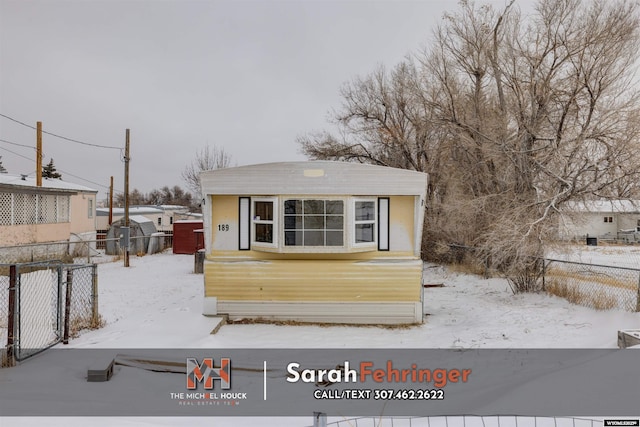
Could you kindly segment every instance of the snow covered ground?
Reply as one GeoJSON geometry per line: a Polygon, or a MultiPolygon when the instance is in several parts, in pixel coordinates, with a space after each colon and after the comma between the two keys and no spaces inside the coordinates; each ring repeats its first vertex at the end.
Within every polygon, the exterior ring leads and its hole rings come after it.
{"type": "MultiPolygon", "coordinates": [[[[421,325],[404,329],[388,329],[371,327],[323,326],[288,326],[263,324],[225,325],[214,335],[209,334],[216,320],[201,315],[203,275],[193,274],[193,256],[165,253],[157,255],[131,258],[131,267],[124,268],[121,261],[101,264],[99,268],[99,308],[106,325],[98,330],[84,332],[65,347],[82,348],[219,348],[451,348],[617,348],[617,330],[624,329],[640,329],[640,313],[631,313],[618,310],[598,311],[575,305],[553,296],[535,294],[513,295],[506,281],[502,279],[485,279],[453,272],[441,266],[425,265],[425,283],[443,283],[443,287],[424,288],[425,323],[421,325]]],[[[307,418],[266,419],[234,418],[203,419],[199,418],[46,418],[0,418],[0,426],[57,425],[61,426],[100,425],[149,426],[153,425],[280,426],[304,427],[312,424],[311,415],[307,418]]],[[[588,248],[580,259],[608,262],[620,255],[604,247],[588,248]]],[[[0,391],[10,384],[12,388],[20,387],[19,375],[12,369],[1,369],[0,374],[0,391]]],[[[24,361],[24,367],[34,362],[24,361]]]]}
{"type": "Polygon", "coordinates": [[[602,244],[598,246],[574,245],[567,245],[557,246],[547,253],[547,258],[591,264],[621,267],[637,269],[640,268],[640,246],[632,245],[602,244]]]}

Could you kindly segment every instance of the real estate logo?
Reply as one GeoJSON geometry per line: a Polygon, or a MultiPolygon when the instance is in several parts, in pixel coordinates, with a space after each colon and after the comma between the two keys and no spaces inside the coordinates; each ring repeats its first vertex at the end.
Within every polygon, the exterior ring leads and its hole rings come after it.
{"type": "Polygon", "coordinates": [[[204,390],[210,390],[214,389],[214,380],[220,380],[220,388],[226,390],[231,388],[231,362],[229,358],[220,358],[220,368],[214,368],[214,358],[203,358],[200,364],[196,358],[187,358],[186,366],[187,386],[187,390],[196,390],[199,382],[202,382],[204,390]]]}

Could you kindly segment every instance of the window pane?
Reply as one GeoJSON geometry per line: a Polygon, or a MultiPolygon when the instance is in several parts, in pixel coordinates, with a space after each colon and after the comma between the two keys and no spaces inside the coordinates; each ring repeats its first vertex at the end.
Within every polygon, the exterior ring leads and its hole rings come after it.
{"type": "Polygon", "coordinates": [[[324,201],[322,200],[305,200],[304,203],[304,213],[305,215],[316,214],[324,214],[324,201]]]}
{"type": "Polygon", "coordinates": [[[355,202],[355,211],[356,221],[369,220],[375,220],[375,202],[371,201],[364,202],[355,202]]]}
{"type": "Polygon", "coordinates": [[[341,201],[337,201],[329,200],[327,201],[326,202],[326,213],[329,214],[338,214],[342,215],[344,211],[343,210],[343,202],[341,201]]]}
{"type": "Polygon", "coordinates": [[[356,243],[361,243],[374,242],[374,224],[356,224],[355,237],[356,243]]]}
{"type": "Polygon", "coordinates": [[[269,202],[256,201],[254,204],[254,214],[256,220],[273,220],[273,202],[269,202]]]}
{"type": "Polygon", "coordinates": [[[273,243],[273,224],[255,224],[255,241],[258,242],[269,243],[273,243]]]}
{"type": "Polygon", "coordinates": [[[306,216],[305,214],[304,219],[304,228],[307,229],[324,229],[324,216],[317,215],[313,216],[306,216]]]}
{"type": "Polygon", "coordinates": [[[326,234],[326,246],[343,246],[343,232],[341,231],[327,231],[326,234]]]}
{"type": "Polygon", "coordinates": [[[305,231],[304,236],[304,246],[324,246],[324,231],[305,231]]]}
{"type": "Polygon", "coordinates": [[[343,228],[343,217],[341,216],[327,216],[326,219],[326,228],[329,229],[338,230],[342,230],[343,228]]]}
{"type": "Polygon", "coordinates": [[[286,231],[284,235],[285,237],[285,245],[288,246],[302,246],[303,244],[303,232],[301,231],[286,231]]]}
{"type": "Polygon", "coordinates": [[[284,208],[285,214],[302,214],[302,201],[300,200],[286,200],[284,203],[284,208]]]}
{"type": "Polygon", "coordinates": [[[284,217],[285,229],[301,229],[303,228],[302,223],[303,225],[302,216],[287,215],[284,217]]]}

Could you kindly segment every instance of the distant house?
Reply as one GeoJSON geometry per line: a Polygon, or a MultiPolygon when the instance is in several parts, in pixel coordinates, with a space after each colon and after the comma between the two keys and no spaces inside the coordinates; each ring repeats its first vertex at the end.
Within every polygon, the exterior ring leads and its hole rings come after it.
{"type": "Polygon", "coordinates": [[[97,190],[56,179],[42,179],[42,186],[37,186],[35,177],[6,174],[0,174],[0,246],[14,246],[38,243],[66,241],[72,242],[96,240],[96,219],[95,211],[97,190]]]}
{"type": "MultiPolygon", "coordinates": [[[[185,219],[188,215],[188,208],[183,206],[173,205],[138,205],[129,207],[129,216],[144,216],[153,222],[157,230],[169,233],[173,232],[173,222],[179,219],[185,219]]],[[[109,208],[97,208],[97,230],[109,230],[109,208]]],[[[124,208],[118,207],[114,207],[112,213],[112,221],[116,221],[124,217],[124,208]]]]}
{"type": "Polygon", "coordinates": [[[629,241],[640,241],[640,201],[628,200],[599,200],[571,204],[567,209],[571,214],[564,216],[559,228],[559,236],[564,239],[581,239],[588,236],[629,241]]]}
{"type": "Polygon", "coordinates": [[[261,164],[208,171],[201,174],[205,231],[204,292],[204,315],[225,314],[232,318],[258,318],[333,323],[407,324],[423,322],[421,242],[427,175],[419,172],[362,164],[323,161],[261,164]]]}

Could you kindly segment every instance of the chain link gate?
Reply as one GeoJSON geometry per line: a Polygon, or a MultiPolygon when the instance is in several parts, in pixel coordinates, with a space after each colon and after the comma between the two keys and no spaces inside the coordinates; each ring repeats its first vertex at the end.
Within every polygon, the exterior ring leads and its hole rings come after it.
{"type": "Polygon", "coordinates": [[[62,264],[56,261],[25,263],[0,266],[2,270],[0,277],[0,344],[2,348],[0,366],[12,366],[15,360],[20,361],[39,353],[61,342],[67,343],[70,337],[80,330],[97,326],[99,322],[97,307],[97,265],[62,264]]]}

